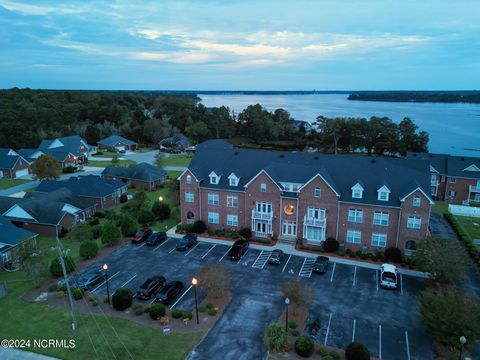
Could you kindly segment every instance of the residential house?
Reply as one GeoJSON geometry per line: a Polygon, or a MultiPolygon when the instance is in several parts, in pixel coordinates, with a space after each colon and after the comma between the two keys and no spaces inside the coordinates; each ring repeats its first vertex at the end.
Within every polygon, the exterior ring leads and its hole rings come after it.
{"type": "Polygon", "coordinates": [[[138,144],[135,142],[118,135],[113,135],[98,141],[98,150],[106,150],[114,152],[131,150],[135,150],[137,148],[138,144]]]}
{"type": "Polygon", "coordinates": [[[17,178],[27,176],[31,173],[30,163],[22,156],[12,149],[6,148],[0,148],[0,178],[17,178]]]}
{"type": "Polygon", "coordinates": [[[166,172],[162,169],[156,166],[146,163],[141,163],[137,164],[132,164],[128,167],[116,166],[110,166],[104,169],[102,173],[102,177],[112,179],[120,180],[129,185],[149,191],[153,191],[157,188],[164,185],[166,180],[166,172]]]}
{"type": "Polygon", "coordinates": [[[162,139],[159,144],[160,145],[166,146],[170,146],[179,150],[185,150],[192,147],[193,143],[188,137],[182,134],[177,134],[170,137],[162,139]]]}
{"type": "Polygon", "coordinates": [[[54,139],[43,139],[38,149],[44,153],[51,155],[58,159],[59,157],[64,156],[60,154],[71,154],[75,159],[76,163],[81,164],[88,162],[88,157],[90,154],[90,147],[85,140],[84,140],[78,135],[71,135],[73,136],[62,137],[54,139]]]}
{"type": "Polygon", "coordinates": [[[302,120],[298,120],[292,119],[291,122],[296,130],[298,131],[302,127],[305,129],[306,133],[310,133],[313,129],[313,128],[312,124],[306,121],[302,120]]]}
{"type": "Polygon", "coordinates": [[[100,209],[108,208],[119,203],[121,195],[126,193],[128,189],[127,185],[121,181],[103,178],[99,176],[91,175],[84,176],[72,177],[67,180],[62,181],[50,180],[43,180],[36,189],[35,192],[40,193],[48,193],[63,188],[69,189],[74,195],[83,198],[92,200],[97,206],[100,209]]]}
{"type": "Polygon", "coordinates": [[[45,149],[41,150],[28,148],[23,149],[19,149],[17,152],[20,154],[31,164],[35,161],[42,155],[47,155],[53,157],[60,164],[61,168],[74,167],[86,161],[84,160],[80,160],[78,156],[71,152],[64,149],[65,148],[59,147],[61,148],[45,149]]]}
{"type": "Polygon", "coordinates": [[[22,247],[27,246],[32,248],[36,247],[36,239],[38,235],[29,231],[16,227],[8,220],[0,216],[0,270],[4,268],[4,264],[8,263],[8,262],[17,260],[18,256],[18,252],[22,247]]]}
{"type": "Polygon", "coordinates": [[[210,140],[199,145],[190,165],[180,176],[181,214],[181,223],[191,223],[197,220],[204,220],[209,227],[236,229],[246,227],[251,228],[255,237],[259,238],[272,236],[291,241],[301,239],[308,244],[319,245],[328,237],[334,237],[347,248],[383,251],[387,247],[395,246],[408,252],[416,249],[416,244],[427,237],[432,200],[429,193],[429,167],[426,161],[392,158],[340,155],[330,155],[239,149],[222,140],[210,140]]]}
{"type": "Polygon", "coordinates": [[[446,154],[439,154],[419,153],[409,152],[406,159],[422,159],[427,161],[430,166],[430,192],[433,198],[457,204],[468,204],[472,201],[476,201],[480,202],[480,158],[459,156],[455,156],[446,154]]]}

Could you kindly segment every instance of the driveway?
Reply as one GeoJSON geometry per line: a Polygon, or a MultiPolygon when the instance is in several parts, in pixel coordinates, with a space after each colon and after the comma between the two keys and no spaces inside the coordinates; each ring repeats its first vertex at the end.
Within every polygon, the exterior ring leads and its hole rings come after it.
{"type": "Polygon", "coordinates": [[[152,151],[141,153],[136,152],[128,153],[121,156],[126,159],[135,161],[137,163],[145,162],[150,164],[154,164],[155,159],[155,155],[158,154],[158,150],[153,150],[155,151],[152,151]]]}

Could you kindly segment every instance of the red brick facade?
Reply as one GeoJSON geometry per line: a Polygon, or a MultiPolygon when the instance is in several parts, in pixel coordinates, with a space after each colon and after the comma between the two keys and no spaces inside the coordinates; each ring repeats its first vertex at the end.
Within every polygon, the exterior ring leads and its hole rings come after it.
{"type": "Polygon", "coordinates": [[[31,173],[31,169],[30,165],[27,161],[22,158],[20,158],[15,164],[13,168],[11,169],[4,169],[0,168],[0,170],[3,174],[3,178],[16,178],[16,172],[21,170],[28,169],[28,173],[30,174],[31,173]]]}
{"type": "Polygon", "coordinates": [[[469,178],[462,178],[458,177],[456,178],[438,174],[432,174],[431,184],[432,196],[436,199],[450,202],[456,204],[461,204],[465,201],[480,201],[480,180],[469,178]]]}

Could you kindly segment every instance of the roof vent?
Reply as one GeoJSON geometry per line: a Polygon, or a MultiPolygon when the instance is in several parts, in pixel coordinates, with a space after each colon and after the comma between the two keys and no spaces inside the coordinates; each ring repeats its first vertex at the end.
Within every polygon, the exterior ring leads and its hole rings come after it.
{"type": "Polygon", "coordinates": [[[376,161],[377,160],[373,159],[372,158],[371,163],[376,163],[376,161]]]}
{"type": "Polygon", "coordinates": [[[280,157],[283,158],[284,158],[284,154],[280,154],[280,157]]]}
{"type": "Polygon", "coordinates": [[[318,156],[315,156],[314,159],[317,160],[318,160],[318,156]]]}

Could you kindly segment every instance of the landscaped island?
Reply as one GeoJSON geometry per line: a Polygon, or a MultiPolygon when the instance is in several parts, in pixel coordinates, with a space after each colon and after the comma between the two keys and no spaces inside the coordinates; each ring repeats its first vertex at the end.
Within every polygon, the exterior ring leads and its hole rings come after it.
{"type": "Polygon", "coordinates": [[[348,96],[348,100],[374,101],[395,102],[423,102],[446,103],[480,103],[480,91],[362,91],[358,92],[354,92],[348,96]]]}

